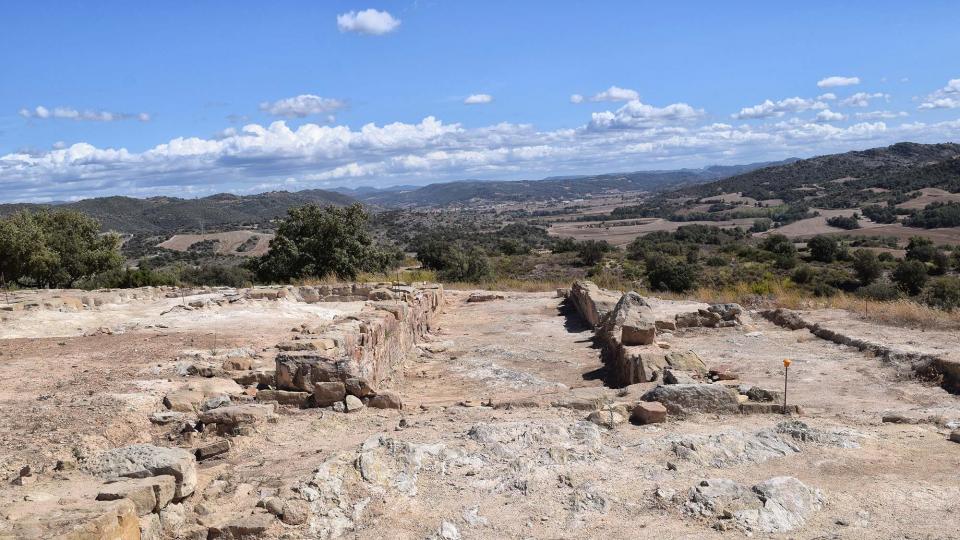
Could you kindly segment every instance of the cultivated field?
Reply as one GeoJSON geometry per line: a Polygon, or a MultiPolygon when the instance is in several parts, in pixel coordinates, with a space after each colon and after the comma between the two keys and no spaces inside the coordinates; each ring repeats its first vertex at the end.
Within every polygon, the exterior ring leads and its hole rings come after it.
{"type": "Polygon", "coordinates": [[[270,240],[275,236],[271,233],[264,233],[246,230],[201,234],[177,234],[157,246],[176,251],[187,251],[195,244],[205,241],[214,241],[218,243],[216,253],[222,255],[260,256],[268,252],[270,240]],[[237,250],[252,238],[256,238],[256,244],[243,251],[237,250]]]}

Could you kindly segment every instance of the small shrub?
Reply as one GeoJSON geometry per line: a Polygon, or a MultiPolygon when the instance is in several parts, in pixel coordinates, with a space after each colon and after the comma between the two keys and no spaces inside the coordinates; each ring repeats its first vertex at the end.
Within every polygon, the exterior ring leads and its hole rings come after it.
{"type": "Polygon", "coordinates": [[[952,311],[960,307],[960,278],[951,276],[938,278],[930,283],[923,292],[922,301],[926,304],[936,308],[948,311],[952,311]]]}
{"type": "Polygon", "coordinates": [[[875,281],[857,290],[857,295],[870,300],[879,301],[892,301],[902,299],[903,293],[895,284],[888,281],[875,281]]]}
{"type": "Polygon", "coordinates": [[[881,276],[883,271],[883,267],[877,256],[874,252],[864,249],[858,249],[853,254],[853,267],[860,282],[864,285],[868,285],[873,282],[881,276]]]}
{"type": "Polygon", "coordinates": [[[927,273],[926,265],[918,260],[905,260],[900,262],[894,270],[892,276],[894,282],[903,290],[912,295],[918,294],[923,288],[928,278],[927,273]]]}

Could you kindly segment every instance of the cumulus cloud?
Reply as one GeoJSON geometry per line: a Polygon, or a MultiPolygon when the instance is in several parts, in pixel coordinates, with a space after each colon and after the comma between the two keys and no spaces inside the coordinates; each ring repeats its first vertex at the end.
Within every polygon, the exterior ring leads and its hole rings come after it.
{"type": "Polygon", "coordinates": [[[704,111],[682,103],[656,107],[634,100],[613,111],[593,114],[578,126],[541,132],[531,125],[503,123],[472,129],[428,117],[417,123],[368,124],[360,127],[306,123],[294,128],[283,121],[228,128],[215,137],[178,137],[138,153],[122,148],[103,148],[82,142],[45,151],[19,151],[0,156],[0,193],[8,200],[59,200],[110,194],[192,196],[224,191],[245,192],[350,185],[421,183],[468,178],[530,178],[559,174],[699,166],[714,163],[743,163],[798,155],[802,156],[883,145],[899,141],[938,142],[960,137],[960,120],[926,124],[919,122],[894,126],[882,121],[858,122],[848,126],[795,118],[747,124],[703,123],[704,111]]]}
{"type": "Polygon", "coordinates": [[[833,76],[822,79],[816,83],[819,88],[829,88],[849,86],[854,85],[858,85],[860,81],[859,77],[833,76]]]}
{"type": "Polygon", "coordinates": [[[379,11],[375,9],[367,9],[362,11],[351,11],[337,16],[337,23],[338,29],[342,32],[355,32],[368,35],[381,35],[389,33],[397,29],[402,22],[386,11],[379,11]]]}
{"type": "Polygon", "coordinates": [[[818,100],[825,101],[829,101],[836,100],[837,98],[836,94],[835,94],[831,92],[827,92],[818,96],[816,99],[818,100]]]}
{"type": "Polygon", "coordinates": [[[474,94],[469,96],[464,100],[464,104],[470,105],[481,104],[487,104],[493,102],[493,96],[486,94],[474,94]]]}
{"type": "Polygon", "coordinates": [[[823,103],[822,101],[797,97],[793,97],[775,102],[768,99],[758,105],[742,108],[739,112],[732,115],[733,118],[742,120],[749,119],[755,119],[775,117],[781,117],[788,113],[795,113],[810,110],[823,110],[828,108],[827,104],[823,103]]]}
{"type": "Polygon", "coordinates": [[[272,102],[264,102],[259,105],[260,110],[272,115],[293,118],[301,118],[314,115],[328,114],[342,109],[347,105],[342,101],[337,99],[320,97],[312,94],[303,94],[293,97],[287,98],[272,102]]]}
{"type": "Polygon", "coordinates": [[[585,99],[583,95],[579,94],[572,94],[570,97],[570,102],[576,104],[582,103],[585,99]]]}
{"type": "Polygon", "coordinates": [[[660,108],[643,103],[638,100],[632,100],[614,112],[608,111],[593,113],[589,126],[593,130],[642,128],[680,122],[686,122],[698,119],[704,115],[704,110],[696,109],[685,103],[677,103],[660,108]]]}
{"type": "Polygon", "coordinates": [[[39,105],[32,109],[23,108],[19,111],[19,115],[25,118],[34,119],[66,119],[80,121],[89,121],[108,122],[134,119],[143,122],[147,122],[151,120],[150,114],[144,112],[136,114],[112,112],[101,110],[85,110],[81,111],[70,107],[61,107],[49,108],[39,105]]]}
{"type": "Polygon", "coordinates": [[[598,93],[591,97],[590,100],[595,102],[612,101],[633,101],[639,99],[639,93],[635,90],[611,86],[608,89],[598,93]]]}
{"type": "Polygon", "coordinates": [[[857,107],[868,107],[870,104],[870,100],[883,98],[889,100],[889,94],[881,93],[874,93],[858,92],[844,99],[839,102],[840,106],[857,107]]]}
{"type": "Polygon", "coordinates": [[[927,109],[947,109],[960,108],[960,79],[951,79],[946,86],[934,92],[925,98],[918,108],[922,110],[927,109]]]}
{"type": "Polygon", "coordinates": [[[816,120],[820,122],[836,122],[845,120],[846,116],[843,114],[829,110],[830,109],[825,109],[816,114],[816,120]]]}

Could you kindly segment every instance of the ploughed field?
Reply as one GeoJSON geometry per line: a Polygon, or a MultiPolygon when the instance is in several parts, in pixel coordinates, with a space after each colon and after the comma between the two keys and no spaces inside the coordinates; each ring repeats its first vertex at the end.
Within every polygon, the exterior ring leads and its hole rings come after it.
{"type": "Polygon", "coordinates": [[[47,537],[70,533],[86,538],[702,538],[752,536],[792,538],[957,538],[960,534],[960,444],[949,439],[960,426],[960,397],[953,393],[955,335],[877,326],[844,311],[771,312],[625,295],[581,283],[559,294],[445,291],[437,286],[385,284],[310,287],[19,293],[0,309],[0,405],[0,468],[8,481],[0,489],[0,538],[47,537]],[[782,414],[784,358],[790,358],[787,414],[782,414]]]}

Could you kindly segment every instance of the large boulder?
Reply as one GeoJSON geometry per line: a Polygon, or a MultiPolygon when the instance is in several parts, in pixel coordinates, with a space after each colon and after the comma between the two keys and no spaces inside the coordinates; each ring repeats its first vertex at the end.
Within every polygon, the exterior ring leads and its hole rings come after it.
{"type": "Polygon", "coordinates": [[[640,398],[644,401],[657,401],[663,404],[671,414],[708,413],[726,413],[731,414],[739,412],[739,402],[735,391],[722,385],[706,384],[677,384],[673,385],[658,386],[645,394],[640,398]]]}
{"type": "Polygon", "coordinates": [[[656,321],[651,308],[647,303],[638,293],[632,291],[623,295],[616,305],[613,311],[608,315],[603,324],[603,331],[614,339],[618,339],[623,345],[631,346],[636,345],[647,345],[653,343],[656,335],[656,321]]]}
{"type": "Polygon", "coordinates": [[[111,480],[122,478],[145,478],[155,476],[168,475],[174,477],[176,484],[174,498],[178,500],[186,497],[193,493],[197,484],[196,461],[193,453],[177,448],[168,448],[145,444],[136,444],[130,446],[108,450],[89,460],[84,466],[87,471],[99,477],[111,480]]]}

